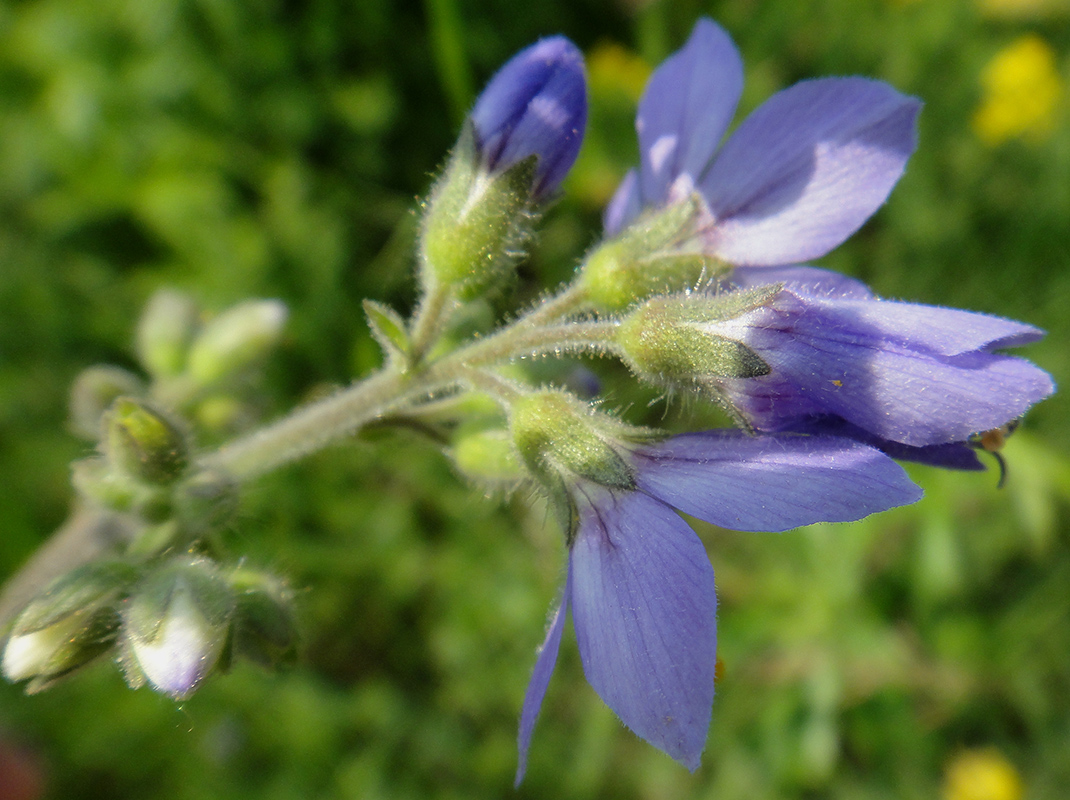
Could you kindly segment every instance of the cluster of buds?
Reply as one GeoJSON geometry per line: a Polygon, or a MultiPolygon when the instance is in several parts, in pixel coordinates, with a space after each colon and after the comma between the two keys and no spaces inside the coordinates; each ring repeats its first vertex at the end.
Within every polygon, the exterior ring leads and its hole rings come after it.
{"type": "Polygon", "coordinates": [[[288,309],[277,300],[249,300],[230,307],[208,320],[189,295],[171,290],[160,290],[150,299],[138,323],[135,349],[148,380],[118,366],[104,365],[89,367],[74,382],[71,397],[71,427],[75,433],[92,442],[101,436],[101,420],[118,397],[139,399],[187,418],[201,432],[212,437],[233,434],[257,420],[253,389],[256,371],[280,341],[288,309]]]}
{"type": "Polygon", "coordinates": [[[130,515],[137,521],[137,536],[129,548],[147,557],[173,549],[193,546],[225,524],[237,507],[237,484],[224,472],[198,466],[192,456],[190,438],[180,420],[143,400],[124,396],[115,399],[103,416],[103,435],[100,446],[101,454],[73,464],[73,484],[87,503],[118,513],[130,515]]]}
{"type": "Polygon", "coordinates": [[[131,688],[148,683],[156,690],[179,700],[190,696],[208,674],[226,669],[237,654],[273,667],[292,660],[297,642],[290,593],[276,577],[241,567],[225,571],[205,556],[175,555],[160,560],[140,561],[132,557],[93,562],[60,577],[29,603],[15,620],[2,655],[3,674],[11,681],[28,680],[27,691],[38,692],[105,653],[114,652],[131,688]]]}
{"type": "Polygon", "coordinates": [[[139,533],[132,549],[145,555],[190,547],[222,526],[236,508],[237,484],[227,473],[197,464],[194,440],[209,440],[245,427],[256,418],[252,376],[280,340],[287,309],[275,300],[245,301],[206,320],[189,295],[164,289],[152,296],[139,322],[136,341],[138,357],[147,379],[116,366],[104,365],[87,368],[73,383],[70,405],[72,430],[98,444],[99,455],[74,463],[72,482],[88,504],[137,518],[139,533]]]}
{"type": "Polygon", "coordinates": [[[273,666],[292,658],[296,640],[290,594],[280,580],[254,570],[220,566],[225,550],[219,533],[229,524],[238,502],[238,484],[227,472],[198,463],[193,432],[208,440],[252,415],[246,397],[249,378],[279,340],[287,311],[278,301],[245,301],[204,322],[191,297],[163,290],[150,300],[138,326],[137,351],[146,379],[116,366],[90,367],[75,380],[71,396],[71,426],[76,433],[97,442],[98,454],[73,464],[73,482],[83,508],[121,520],[122,536],[103,557],[62,574],[26,603],[7,631],[2,660],[3,674],[11,680],[27,680],[28,691],[39,691],[104,653],[114,652],[131,687],[145,683],[175,698],[186,698],[210,672],[225,669],[236,653],[273,666]]]}

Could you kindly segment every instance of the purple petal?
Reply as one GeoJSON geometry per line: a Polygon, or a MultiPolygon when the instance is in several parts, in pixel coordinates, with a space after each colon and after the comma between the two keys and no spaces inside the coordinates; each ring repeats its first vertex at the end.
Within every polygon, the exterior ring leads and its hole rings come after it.
{"type": "Polygon", "coordinates": [[[607,238],[613,236],[620,231],[642,211],[642,201],[639,193],[638,174],[636,170],[632,168],[624,177],[604,211],[603,218],[604,233],[607,238]]]}
{"type": "Polygon", "coordinates": [[[528,751],[532,735],[548,685],[554,670],[567,614],[572,581],[570,573],[567,579],[561,604],[556,613],[540,651],[526,692],[521,715],[518,739],[518,765],[515,777],[514,787],[518,787],[522,781],[526,770],[528,751]]]}
{"type": "Polygon", "coordinates": [[[880,438],[857,426],[839,417],[826,415],[821,417],[812,417],[792,425],[789,430],[794,433],[816,434],[850,438],[876,448],[893,458],[949,469],[968,471],[983,471],[988,468],[979,460],[977,449],[965,441],[923,446],[910,446],[880,438]]]}
{"type": "Polygon", "coordinates": [[[538,156],[534,192],[543,196],[555,190],[575,161],[583,138],[587,112],[586,83],[582,54],[567,38],[555,36],[540,41],[517,54],[495,74],[477,101],[471,115],[482,157],[488,169],[494,171],[506,169],[533,154],[538,156]]]}
{"type": "Polygon", "coordinates": [[[718,224],[711,228],[708,243],[714,254],[735,265],[773,265],[804,261],[822,256],[857,230],[882,204],[901,175],[916,144],[915,122],[921,103],[897,92],[885,83],[858,78],[832,78],[801,82],[775,95],[762,105],[734,132],[700,184],[718,224]]]}
{"type": "Polygon", "coordinates": [[[692,530],[672,509],[639,492],[615,493],[589,484],[590,489],[577,497],[581,522],[570,552],[571,602],[577,640],[587,679],[602,698],[635,733],[694,771],[699,765],[710,722],[716,655],[716,602],[713,571],[702,544],[692,530]]]}
{"type": "Polygon", "coordinates": [[[871,299],[873,295],[870,289],[862,282],[836,272],[806,265],[793,265],[772,267],[738,267],[732,271],[729,280],[732,286],[740,289],[755,288],[779,283],[791,290],[815,298],[871,299]]]}
{"type": "Polygon", "coordinates": [[[743,72],[741,59],[729,35],[711,20],[702,18],[696,24],[686,45],[663,62],[652,75],[640,103],[636,123],[642,156],[641,177],[641,193],[646,203],[656,205],[664,201],[667,189],[679,175],[687,173],[695,184],[708,165],[733,116],[742,91],[743,72]]]}
{"type": "Polygon", "coordinates": [[[923,494],[896,463],[876,449],[849,440],[820,436],[770,435],[750,436],[738,431],[709,431],[679,435],[653,446],[635,449],[638,485],[641,490],[693,516],[727,529],[758,531],[780,531],[817,522],[852,521],[889,508],[916,502],[923,494]]]}
{"type": "Polygon", "coordinates": [[[818,300],[784,291],[773,304],[717,326],[718,332],[745,343],[762,357],[771,368],[770,375],[747,381],[723,381],[723,390],[755,426],[763,430],[783,430],[804,416],[835,414],[878,437],[915,447],[964,441],[973,433],[996,428],[1016,418],[1055,389],[1050,376],[1026,360],[987,352],[989,346],[1041,335],[1037,329],[1014,321],[959,310],[882,301],[818,300]]]}
{"type": "Polygon", "coordinates": [[[988,350],[1033,342],[1042,339],[1045,332],[1033,326],[1013,320],[964,310],[919,304],[884,301],[855,301],[818,302],[817,307],[832,310],[840,317],[850,321],[856,329],[880,330],[887,339],[946,356],[954,356],[978,350],[988,350]]]}

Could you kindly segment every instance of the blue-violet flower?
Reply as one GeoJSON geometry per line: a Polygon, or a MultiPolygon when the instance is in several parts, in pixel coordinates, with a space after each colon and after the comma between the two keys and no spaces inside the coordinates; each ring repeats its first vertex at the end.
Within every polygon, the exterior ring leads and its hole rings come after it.
{"type": "Polygon", "coordinates": [[[915,121],[922,104],[882,82],[855,77],[806,80],[774,95],[748,117],[717,151],[732,118],[742,90],[742,61],[727,32],[708,19],[699,19],[685,47],[668,58],[652,75],[639,105],[636,126],[640,142],[641,166],[627,175],[604,213],[606,235],[618,233],[645,207],[656,207],[682,200],[697,190],[708,208],[700,233],[703,252],[732,265],[782,265],[818,258],[843,242],[886,200],[916,145],[915,121]]]}
{"type": "Polygon", "coordinates": [[[520,724],[517,784],[523,779],[534,726],[554,668],[567,613],[571,610],[584,671],[590,684],[631,730],[692,770],[699,765],[711,716],[716,656],[716,602],[713,571],[701,541],[674,508],[721,527],[752,531],[780,531],[820,521],[852,521],[881,510],[918,501],[922,492],[893,460],[871,447],[835,437],[791,435],[750,436],[738,431],[711,431],[679,435],[655,444],[613,444],[633,473],[633,488],[608,487],[576,474],[564,478],[576,508],[577,525],[571,535],[564,595],[541,648],[525,698],[520,724]]]}
{"type": "Polygon", "coordinates": [[[542,40],[518,53],[495,74],[480,96],[471,114],[481,161],[488,172],[502,171],[534,154],[538,157],[533,188],[535,197],[545,197],[555,191],[575,161],[581,145],[587,117],[586,81],[582,53],[565,37],[553,36],[542,40]]]}
{"type": "Polygon", "coordinates": [[[735,269],[731,282],[741,288],[778,283],[784,288],[768,303],[730,320],[707,324],[711,332],[743,343],[767,363],[770,374],[748,379],[722,379],[717,381],[726,398],[756,430],[818,432],[847,435],[881,447],[895,456],[969,469],[969,465],[946,463],[909,449],[960,443],[963,451],[971,434],[999,427],[1017,418],[1055,389],[1050,375],[1028,361],[994,351],[1039,340],[1044,332],[1024,323],[969,311],[877,299],[861,282],[813,267],[735,269]]]}

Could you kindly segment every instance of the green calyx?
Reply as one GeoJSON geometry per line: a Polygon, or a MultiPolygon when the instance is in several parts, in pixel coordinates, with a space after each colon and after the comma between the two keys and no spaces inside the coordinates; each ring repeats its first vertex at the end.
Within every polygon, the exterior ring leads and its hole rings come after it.
{"type": "Polygon", "coordinates": [[[90,441],[97,441],[101,435],[101,421],[108,409],[117,398],[124,396],[141,396],[147,391],[142,380],[125,369],[108,365],[97,365],[83,370],[72,384],[69,404],[71,429],[78,435],[90,441]]]}
{"type": "Polygon", "coordinates": [[[269,574],[240,566],[227,577],[235,598],[234,643],[236,653],[268,667],[291,663],[296,659],[298,636],[292,593],[281,580],[269,574]]]}
{"type": "Polygon", "coordinates": [[[234,596],[230,586],[213,562],[206,559],[192,556],[179,556],[150,573],[134,587],[132,594],[124,609],[124,629],[135,641],[148,642],[155,640],[165,619],[170,612],[176,597],[180,592],[188,593],[193,606],[207,627],[213,630],[221,630],[228,625],[234,611],[234,596]]]}
{"type": "Polygon", "coordinates": [[[119,624],[118,607],[139,574],[135,566],[123,561],[108,560],[83,565],[53,581],[45,590],[32,599],[16,618],[0,659],[3,673],[10,681],[30,680],[25,690],[30,694],[48,688],[58,680],[110,649],[115,641],[119,624]]]}
{"type": "Polygon", "coordinates": [[[502,427],[463,427],[454,435],[450,452],[456,467],[463,475],[481,485],[493,487],[506,487],[517,484],[527,477],[528,473],[518,454],[510,433],[502,427]]]}
{"type": "Polygon", "coordinates": [[[620,234],[599,246],[585,261],[579,279],[591,304],[600,311],[612,313],[623,310],[644,299],[660,294],[688,289],[726,272],[729,266],[697,250],[697,228],[702,212],[702,200],[694,195],[687,200],[641,216],[620,234]]]}
{"type": "Polygon", "coordinates": [[[769,374],[770,368],[762,358],[744,343],[722,333],[717,326],[770,301],[780,288],[773,286],[751,291],[714,295],[694,294],[655,298],[645,303],[626,318],[618,328],[617,343],[628,364],[637,375],[652,383],[674,386],[703,385],[712,380],[727,378],[754,378],[769,374]]]}
{"type": "Polygon", "coordinates": [[[178,479],[187,470],[189,455],[186,440],[179,428],[160,412],[140,400],[129,398],[118,398],[107,414],[106,445],[109,460],[122,473],[149,484],[166,485],[178,479]]]}
{"type": "Polygon", "coordinates": [[[532,190],[537,158],[532,156],[499,173],[488,173],[481,164],[470,125],[463,131],[444,173],[435,186],[427,204],[420,242],[422,272],[425,286],[449,286],[460,301],[470,300],[498,287],[510,276],[534,225],[537,215],[534,210],[532,190]]]}
{"type": "Polygon", "coordinates": [[[95,611],[109,605],[128,589],[138,577],[137,569],[126,561],[108,560],[83,565],[57,579],[31,601],[20,613],[12,629],[12,635],[23,635],[54,626],[73,615],[87,620],[95,611]]]}
{"type": "Polygon", "coordinates": [[[514,403],[511,412],[511,429],[515,445],[523,461],[548,486],[557,484],[563,472],[610,488],[634,489],[634,478],[631,469],[607,438],[623,426],[610,418],[593,413],[569,395],[561,391],[547,390],[524,396],[514,403]]]}

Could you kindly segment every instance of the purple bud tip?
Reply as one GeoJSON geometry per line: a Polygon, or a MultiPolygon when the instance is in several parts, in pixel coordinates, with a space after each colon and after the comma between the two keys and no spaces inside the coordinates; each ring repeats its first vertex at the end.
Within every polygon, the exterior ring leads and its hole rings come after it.
{"type": "Polygon", "coordinates": [[[538,159],[533,189],[535,197],[544,197],[556,190],[576,159],[582,141],[587,115],[586,81],[582,54],[574,44],[564,37],[556,36],[544,39],[518,53],[497,72],[478,99],[471,115],[482,160],[488,171],[502,171],[534,154],[538,159]]]}

